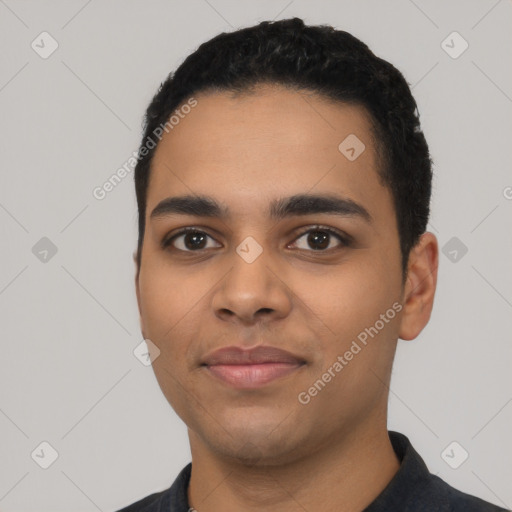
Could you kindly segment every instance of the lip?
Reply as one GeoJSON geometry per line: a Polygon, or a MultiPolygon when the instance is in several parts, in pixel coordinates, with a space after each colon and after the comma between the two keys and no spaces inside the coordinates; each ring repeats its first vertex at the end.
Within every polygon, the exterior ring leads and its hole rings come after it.
{"type": "Polygon", "coordinates": [[[224,347],[216,350],[207,355],[202,362],[203,365],[211,366],[216,365],[251,365],[273,363],[279,363],[296,364],[305,362],[302,358],[284,350],[276,347],[265,345],[261,345],[250,349],[237,346],[224,347]]]}
{"type": "Polygon", "coordinates": [[[245,389],[254,389],[291,374],[306,363],[303,359],[284,350],[269,346],[260,346],[249,349],[234,346],[219,349],[206,356],[203,364],[211,375],[234,387],[245,389]]]}

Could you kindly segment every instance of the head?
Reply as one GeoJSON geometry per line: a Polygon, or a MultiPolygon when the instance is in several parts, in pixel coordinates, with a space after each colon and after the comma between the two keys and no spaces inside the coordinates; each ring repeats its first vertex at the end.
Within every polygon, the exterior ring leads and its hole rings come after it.
{"type": "Polygon", "coordinates": [[[187,425],[194,441],[225,457],[276,464],[320,447],[334,435],[347,436],[357,428],[385,423],[387,389],[397,338],[414,339],[427,323],[431,312],[437,272],[437,247],[434,235],[425,232],[429,214],[432,173],[428,147],[421,131],[416,103],[402,74],[350,34],[327,26],[312,27],[295,18],[222,34],[201,45],[163,83],[148,108],[135,176],[139,218],[136,285],[143,335],[158,347],[161,355],[152,363],[163,393],[187,425]],[[233,389],[211,378],[202,362],[208,352],[229,345],[248,347],[262,344],[275,346],[297,355],[304,363],[295,373],[253,391],[233,389]],[[327,371],[331,377],[323,379],[325,385],[307,392],[327,371]],[[183,227],[194,229],[183,235],[183,227]]]}

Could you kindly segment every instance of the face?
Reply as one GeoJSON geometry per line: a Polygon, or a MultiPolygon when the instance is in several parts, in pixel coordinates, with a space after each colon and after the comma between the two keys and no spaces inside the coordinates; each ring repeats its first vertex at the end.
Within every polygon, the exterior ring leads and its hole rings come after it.
{"type": "Polygon", "coordinates": [[[163,394],[188,427],[192,449],[207,449],[219,455],[245,461],[278,464],[299,458],[358,430],[385,423],[387,384],[404,311],[399,240],[391,193],[379,182],[377,158],[368,116],[361,107],[329,102],[318,96],[277,87],[259,87],[251,94],[210,93],[196,95],[197,105],[161,140],[154,155],[147,197],[146,225],[141,264],[136,282],[142,332],[161,352],[152,364],[163,394]],[[227,382],[203,363],[214,350],[230,346],[249,348],[264,344],[291,353],[301,363],[269,381],[252,386],[227,382]],[[365,147],[352,143],[340,151],[339,144],[353,134],[365,147]],[[187,195],[195,201],[168,201],[187,195]],[[197,198],[206,198],[210,203],[200,203],[197,198]]]}

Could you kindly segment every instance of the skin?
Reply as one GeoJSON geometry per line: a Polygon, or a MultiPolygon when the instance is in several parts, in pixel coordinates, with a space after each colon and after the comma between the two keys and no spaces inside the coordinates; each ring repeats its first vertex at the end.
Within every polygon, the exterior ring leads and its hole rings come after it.
{"type": "Polygon", "coordinates": [[[153,161],[147,199],[146,226],[141,265],[135,278],[142,334],[161,351],[152,364],[163,394],[187,426],[192,456],[192,472],[188,493],[189,503],[200,512],[235,511],[360,511],[378,496],[400,467],[387,434],[388,389],[397,339],[413,340],[430,319],[437,279],[438,247],[436,237],[427,231],[410,253],[406,283],[402,282],[397,224],[391,192],[380,183],[377,173],[378,162],[367,112],[361,107],[331,102],[314,94],[266,85],[249,94],[207,93],[195,95],[198,105],[159,143],[153,161]],[[233,345],[252,347],[263,344],[279,347],[303,358],[307,363],[291,374],[255,390],[238,390],[214,379],[200,363],[206,354],[218,348],[233,345]],[[371,225],[358,217],[322,213],[290,217],[277,221],[266,216],[270,201],[300,193],[337,194],[362,204],[373,218],[371,225]],[[396,302],[403,308],[306,406],[297,401],[299,393],[306,391],[350,346],[360,332],[374,323],[396,302]],[[150,213],[166,197],[196,194],[212,197],[231,211],[227,218],[211,218],[175,214],[151,220],[150,213]],[[326,249],[314,250],[306,232],[319,224],[350,235],[355,241],[348,247],[331,235],[326,249]],[[194,250],[184,235],[164,250],[159,242],[188,225],[206,233],[206,248],[194,250]],[[355,134],[367,147],[352,163],[337,148],[349,134],[355,134]],[[248,235],[254,238],[264,251],[253,263],[247,263],[235,250],[248,235]]]}

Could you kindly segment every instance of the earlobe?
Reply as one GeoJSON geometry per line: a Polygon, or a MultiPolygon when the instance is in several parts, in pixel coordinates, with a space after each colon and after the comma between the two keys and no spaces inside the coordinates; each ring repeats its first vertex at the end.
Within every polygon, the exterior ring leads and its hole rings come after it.
{"type": "Polygon", "coordinates": [[[435,235],[429,232],[425,232],[416,245],[411,251],[409,256],[407,281],[404,288],[403,305],[403,312],[400,325],[399,337],[404,340],[411,340],[417,337],[429,321],[432,310],[437,281],[438,259],[438,244],[435,235]]]}

